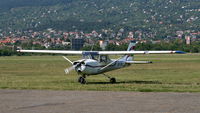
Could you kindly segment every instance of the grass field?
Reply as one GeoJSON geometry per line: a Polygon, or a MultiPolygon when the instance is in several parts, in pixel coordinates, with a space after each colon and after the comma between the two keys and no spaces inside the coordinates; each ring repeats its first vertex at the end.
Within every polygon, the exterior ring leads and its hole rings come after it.
{"type": "MultiPolygon", "coordinates": [[[[78,75],[73,71],[68,75],[64,75],[64,69],[71,65],[60,56],[20,56],[4,57],[0,57],[0,89],[40,89],[63,90],[87,90],[110,91],[130,91],[153,92],[200,92],[200,54],[171,54],[169,55],[136,55],[135,58],[137,60],[149,60],[155,62],[152,64],[135,64],[129,67],[106,73],[118,79],[116,84],[110,84],[108,79],[102,76],[91,76],[87,78],[87,85],[82,85],[77,82],[78,75]]],[[[80,57],[74,56],[69,56],[73,60],[77,59],[80,57]]]]}

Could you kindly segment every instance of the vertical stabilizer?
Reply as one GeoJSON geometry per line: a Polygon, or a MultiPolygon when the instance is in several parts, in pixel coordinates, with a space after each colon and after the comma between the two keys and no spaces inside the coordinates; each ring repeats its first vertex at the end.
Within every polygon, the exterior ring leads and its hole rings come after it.
{"type": "MultiPolygon", "coordinates": [[[[134,51],[137,43],[135,42],[137,41],[131,41],[128,47],[127,51],[134,51]]],[[[129,61],[133,61],[133,56],[127,55],[126,54],[123,58],[124,60],[129,61]]]]}
{"type": "Polygon", "coordinates": [[[133,51],[135,49],[136,45],[136,41],[131,41],[128,47],[127,51],[133,51]]]}

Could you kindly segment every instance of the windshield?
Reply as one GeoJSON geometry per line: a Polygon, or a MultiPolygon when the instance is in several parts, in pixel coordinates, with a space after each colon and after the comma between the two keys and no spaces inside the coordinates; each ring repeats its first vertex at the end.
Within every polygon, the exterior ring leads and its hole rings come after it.
{"type": "Polygon", "coordinates": [[[100,55],[95,52],[86,52],[84,53],[83,54],[83,58],[86,59],[91,59],[98,60],[99,56],[100,55]]]}

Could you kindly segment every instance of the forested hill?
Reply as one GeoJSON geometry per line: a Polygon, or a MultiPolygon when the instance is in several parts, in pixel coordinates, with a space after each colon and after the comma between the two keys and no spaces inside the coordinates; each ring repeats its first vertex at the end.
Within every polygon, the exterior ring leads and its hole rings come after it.
{"type": "Polygon", "coordinates": [[[157,33],[168,34],[178,30],[200,30],[200,0],[0,0],[0,27],[1,31],[10,30],[25,30],[29,29],[38,30],[44,30],[48,28],[52,28],[60,30],[65,30],[69,31],[80,30],[87,32],[92,30],[111,29],[115,30],[116,29],[125,28],[125,30],[140,30],[157,33]]]}

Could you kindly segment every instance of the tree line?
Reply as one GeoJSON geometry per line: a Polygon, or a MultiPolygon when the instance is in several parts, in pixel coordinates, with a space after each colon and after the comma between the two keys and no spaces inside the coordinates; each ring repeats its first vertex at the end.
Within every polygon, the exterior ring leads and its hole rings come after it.
{"type": "MultiPolygon", "coordinates": [[[[151,42],[143,43],[138,43],[136,46],[135,50],[169,50],[176,50],[183,51],[191,53],[200,53],[200,41],[193,42],[189,45],[185,44],[185,42],[183,41],[178,40],[174,40],[174,41],[169,42],[171,43],[165,42],[163,41],[159,43],[155,43],[155,44],[151,42]]],[[[18,53],[15,48],[8,47],[4,47],[0,49],[0,56],[11,56],[15,55],[19,56],[24,55],[42,55],[42,54],[24,53],[18,53]]],[[[127,49],[128,45],[128,44],[117,45],[115,44],[108,44],[105,49],[105,51],[125,51],[127,49]]],[[[97,51],[102,51],[101,46],[100,48],[99,44],[95,44],[93,47],[89,46],[85,46],[80,50],[88,51],[92,51],[90,50],[97,51]]],[[[62,47],[57,46],[48,49],[55,50],[70,50],[70,47],[62,47]]],[[[34,48],[33,44],[31,47],[29,47],[28,46],[23,48],[28,48],[28,49],[32,48],[37,49],[46,49],[42,46],[38,46],[37,44],[34,48]]],[[[53,55],[52,53],[51,55],[53,55]]]]}
{"type": "MultiPolygon", "coordinates": [[[[136,46],[135,50],[145,50],[143,51],[148,50],[176,50],[188,52],[193,53],[200,53],[200,44],[199,40],[198,42],[193,42],[189,45],[185,44],[185,42],[184,41],[176,40],[174,41],[169,42],[171,43],[165,42],[155,43],[155,44],[151,42],[143,43],[138,43],[136,46]]],[[[111,51],[126,50],[128,46],[128,44],[124,44],[119,46],[113,44],[109,44],[106,48],[106,50],[111,51]]]]}

